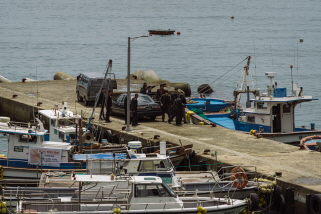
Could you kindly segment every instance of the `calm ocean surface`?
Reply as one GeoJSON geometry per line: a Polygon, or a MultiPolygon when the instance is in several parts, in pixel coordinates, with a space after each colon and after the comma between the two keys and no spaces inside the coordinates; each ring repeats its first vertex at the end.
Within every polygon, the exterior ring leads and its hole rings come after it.
{"type": "MultiPolygon", "coordinates": [[[[63,0],[48,1],[36,0],[31,1],[15,0],[1,0],[0,7],[0,74],[12,81],[20,81],[25,77],[41,80],[51,80],[56,72],[61,71],[73,76],[90,71],[103,73],[109,59],[113,60],[112,72],[116,73],[116,78],[123,78],[127,76],[127,38],[148,35],[148,29],[172,29],[181,32],[181,35],[141,37],[131,42],[131,72],[138,70],[153,70],[163,79],[175,82],[189,82],[193,92],[203,83],[210,84],[215,91],[211,96],[226,99],[232,99],[232,91],[236,88],[246,62],[241,62],[248,56],[252,56],[250,68],[259,89],[265,89],[270,80],[264,76],[264,72],[278,72],[274,81],[278,82],[278,86],[291,90],[291,74],[290,65],[294,65],[293,72],[294,81],[304,88],[304,95],[309,95],[321,99],[319,95],[321,90],[320,78],[321,60],[321,1],[317,0],[264,1],[206,0],[164,0],[160,1],[144,0],[129,1],[119,0],[80,0],[67,1],[63,0]],[[304,42],[298,42],[302,38],[304,42]]],[[[313,121],[317,128],[321,128],[320,100],[298,105],[296,112],[296,126],[309,125],[313,121]]]]}

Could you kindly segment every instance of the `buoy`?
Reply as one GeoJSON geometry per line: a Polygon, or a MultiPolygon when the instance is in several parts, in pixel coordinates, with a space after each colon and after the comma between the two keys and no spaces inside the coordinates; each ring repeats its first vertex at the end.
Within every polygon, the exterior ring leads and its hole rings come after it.
{"type": "Polygon", "coordinates": [[[231,19],[234,19],[234,16],[231,16],[231,19]]]}
{"type": "Polygon", "coordinates": [[[181,34],[179,30],[177,33],[177,35],[180,35],[181,34]]]}
{"type": "Polygon", "coordinates": [[[301,37],[300,42],[303,42],[303,39],[301,37]]]}

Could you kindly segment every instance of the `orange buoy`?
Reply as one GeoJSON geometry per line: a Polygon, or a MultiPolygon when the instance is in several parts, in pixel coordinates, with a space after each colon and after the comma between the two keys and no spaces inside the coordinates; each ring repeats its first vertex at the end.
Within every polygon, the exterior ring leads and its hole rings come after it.
{"type": "Polygon", "coordinates": [[[180,31],[179,32],[178,30],[177,35],[180,35],[180,31]]]}

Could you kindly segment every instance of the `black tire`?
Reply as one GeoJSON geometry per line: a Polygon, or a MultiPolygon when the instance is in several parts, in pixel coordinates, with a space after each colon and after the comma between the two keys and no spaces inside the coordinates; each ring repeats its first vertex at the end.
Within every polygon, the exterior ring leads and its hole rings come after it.
{"type": "Polygon", "coordinates": [[[150,120],[154,121],[156,118],[156,116],[150,116],[150,118],[149,116],[150,120]]]}
{"type": "Polygon", "coordinates": [[[282,192],[282,187],[278,185],[277,184],[274,188],[273,194],[273,198],[274,200],[278,200],[278,199],[280,196],[282,192]]]}
{"type": "Polygon", "coordinates": [[[284,214],[285,203],[285,199],[283,195],[281,195],[283,194],[279,195],[278,199],[274,200],[274,210],[277,211],[282,214],[283,212],[284,214]]]}
{"type": "Polygon", "coordinates": [[[250,195],[249,210],[250,211],[257,211],[259,209],[259,205],[260,201],[259,200],[259,196],[255,193],[251,193],[250,195]]]}
{"type": "Polygon", "coordinates": [[[79,102],[83,102],[83,96],[82,98],[79,94],[79,91],[77,94],[77,99],[79,102]]]}
{"type": "Polygon", "coordinates": [[[312,198],[311,196],[309,207],[310,205],[310,210],[311,214],[321,214],[321,194],[314,194],[313,196],[312,194],[312,198]]]}

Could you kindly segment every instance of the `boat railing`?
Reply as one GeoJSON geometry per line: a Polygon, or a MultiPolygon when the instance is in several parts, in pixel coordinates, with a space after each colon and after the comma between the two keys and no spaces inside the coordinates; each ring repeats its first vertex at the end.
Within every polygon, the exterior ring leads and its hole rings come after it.
{"type": "Polygon", "coordinates": [[[8,159],[7,157],[7,167],[13,167],[11,168],[18,167],[24,169],[45,170],[56,169],[63,170],[70,169],[71,171],[74,169],[83,169],[83,163],[81,162],[43,162],[39,164],[31,164],[26,160],[22,160],[8,159]]]}
{"type": "Polygon", "coordinates": [[[56,211],[57,213],[62,212],[71,211],[75,212],[80,211],[99,211],[103,210],[106,211],[110,210],[114,210],[114,208],[118,208],[121,210],[146,210],[161,209],[165,211],[175,208],[173,209],[195,208],[199,207],[216,206],[226,204],[228,200],[232,205],[235,201],[231,199],[223,199],[223,198],[215,200],[203,200],[199,198],[195,198],[194,200],[184,200],[184,198],[179,202],[142,203],[124,203],[121,201],[110,201],[101,200],[103,201],[92,200],[80,201],[77,199],[70,198],[66,200],[62,197],[63,198],[58,198],[41,201],[40,200],[34,201],[21,201],[17,210],[16,211],[17,214],[24,213],[24,210],[29,210],[31,209],[35,211],[38,210],[56,211]]]}

